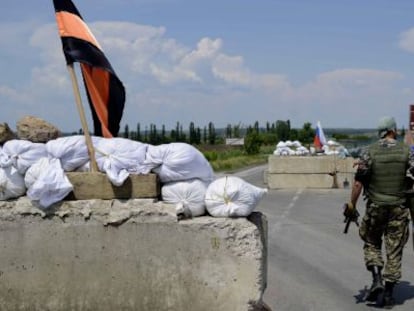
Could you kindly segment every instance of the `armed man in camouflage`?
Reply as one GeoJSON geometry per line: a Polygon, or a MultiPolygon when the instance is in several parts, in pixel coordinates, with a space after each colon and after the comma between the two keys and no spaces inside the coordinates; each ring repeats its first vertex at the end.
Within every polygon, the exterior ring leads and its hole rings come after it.
{"type": "Polygon", "coordinates": [[[397,126],[393,117],[385,117],[379,120],[378,128],[379,140],[367,147],[361,156],[356,172],[351,194],[351,200],[348,204],[354,208],[362,191],[366,200],[366,211],[359,230],[360,236],[364,242],[364,259],[366,267],[372,273],[373,283],[365,299],[374,303],[382,292],[383,294],[379,304],[385,308],[392,308],[395,302],[393,296],[394,287],[401,277],[401,264],[404,246],[407,242],[409,237],[409,211],[407,207],[406,190],[412,188],[414,177],[414,157],[407,144],[397,141],[397,126]],[[385,265],[382,255],[382,242],[383,238],[385,243],[386,258],[385,265]]]}

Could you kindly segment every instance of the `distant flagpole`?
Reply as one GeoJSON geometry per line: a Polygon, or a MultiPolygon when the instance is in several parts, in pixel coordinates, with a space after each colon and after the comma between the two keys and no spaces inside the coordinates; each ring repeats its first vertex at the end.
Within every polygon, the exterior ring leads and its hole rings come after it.
{"type": "Polygon", "coordinates": [[[84,134],[90,160],[90,172],[97,172],[98,168],[95,156],[95,152],[92,141],[89,131],[81,98],[80,93],[79,86],[77,81],[76,74],[74,68],[73,63],[67,65],[68,70],[71,78],[73,90],[77,107],[81,122],[84,134]]]}

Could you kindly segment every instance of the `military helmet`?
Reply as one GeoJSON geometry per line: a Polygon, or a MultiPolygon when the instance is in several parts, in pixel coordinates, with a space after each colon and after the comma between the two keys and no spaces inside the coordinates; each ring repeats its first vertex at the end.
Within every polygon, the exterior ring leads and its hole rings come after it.
{"type": "Polygon", "coordinates": [[[396,122],[394,118],[389,116],[381,117],[378,123],[378,134],[380,138],[384,138],[388,132],[392,131],[397,132],[397,127],[396,122]]]}

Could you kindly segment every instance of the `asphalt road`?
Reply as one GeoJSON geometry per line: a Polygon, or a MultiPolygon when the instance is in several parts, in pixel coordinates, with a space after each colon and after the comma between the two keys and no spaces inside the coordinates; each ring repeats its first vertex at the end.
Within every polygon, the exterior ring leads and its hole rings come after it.
{"type": "MultiPolygon", "coordinates": [[[[343,234],[344,225],[341,206],[349,199],[350,189],[291,189],[289,190],[270,190],[260,203],[256,210],[265,214],[268,221],[268,285],[264,295],[264,301],[275,311],[322,311],[379,310],[375,304],[366,304],[362,299],[371,282],[371,276],[363,264],[362,242],[359,237],[357,227],[352,223],[347,235],[343,234]]],[[[403,277],[395,289],[396,306],[392,310],[414,310],[414,254],[412,237],[409,238],[403,258],[403,277]]],[[[265,187],[263,173],[266,166],[262,166],[234,174],[257,186],[265,187]]],[[[364,212],[362,200],[358,206],[360,213],[364,212]]]]}

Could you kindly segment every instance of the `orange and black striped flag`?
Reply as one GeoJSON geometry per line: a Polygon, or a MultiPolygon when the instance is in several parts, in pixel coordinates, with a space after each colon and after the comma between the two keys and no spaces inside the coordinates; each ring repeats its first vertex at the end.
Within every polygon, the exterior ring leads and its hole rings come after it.
{"type": "Polygon", "coordinates": [[[99,44],[71,0],[53,0],[58,28],[62,43],[63,50],[68,66],[79,61],[90,107],[92,111],[94,126],[94,135],[108,137],[116,137],[118,133],[125,103],[125,89],[102,50],[99,44]]]}

